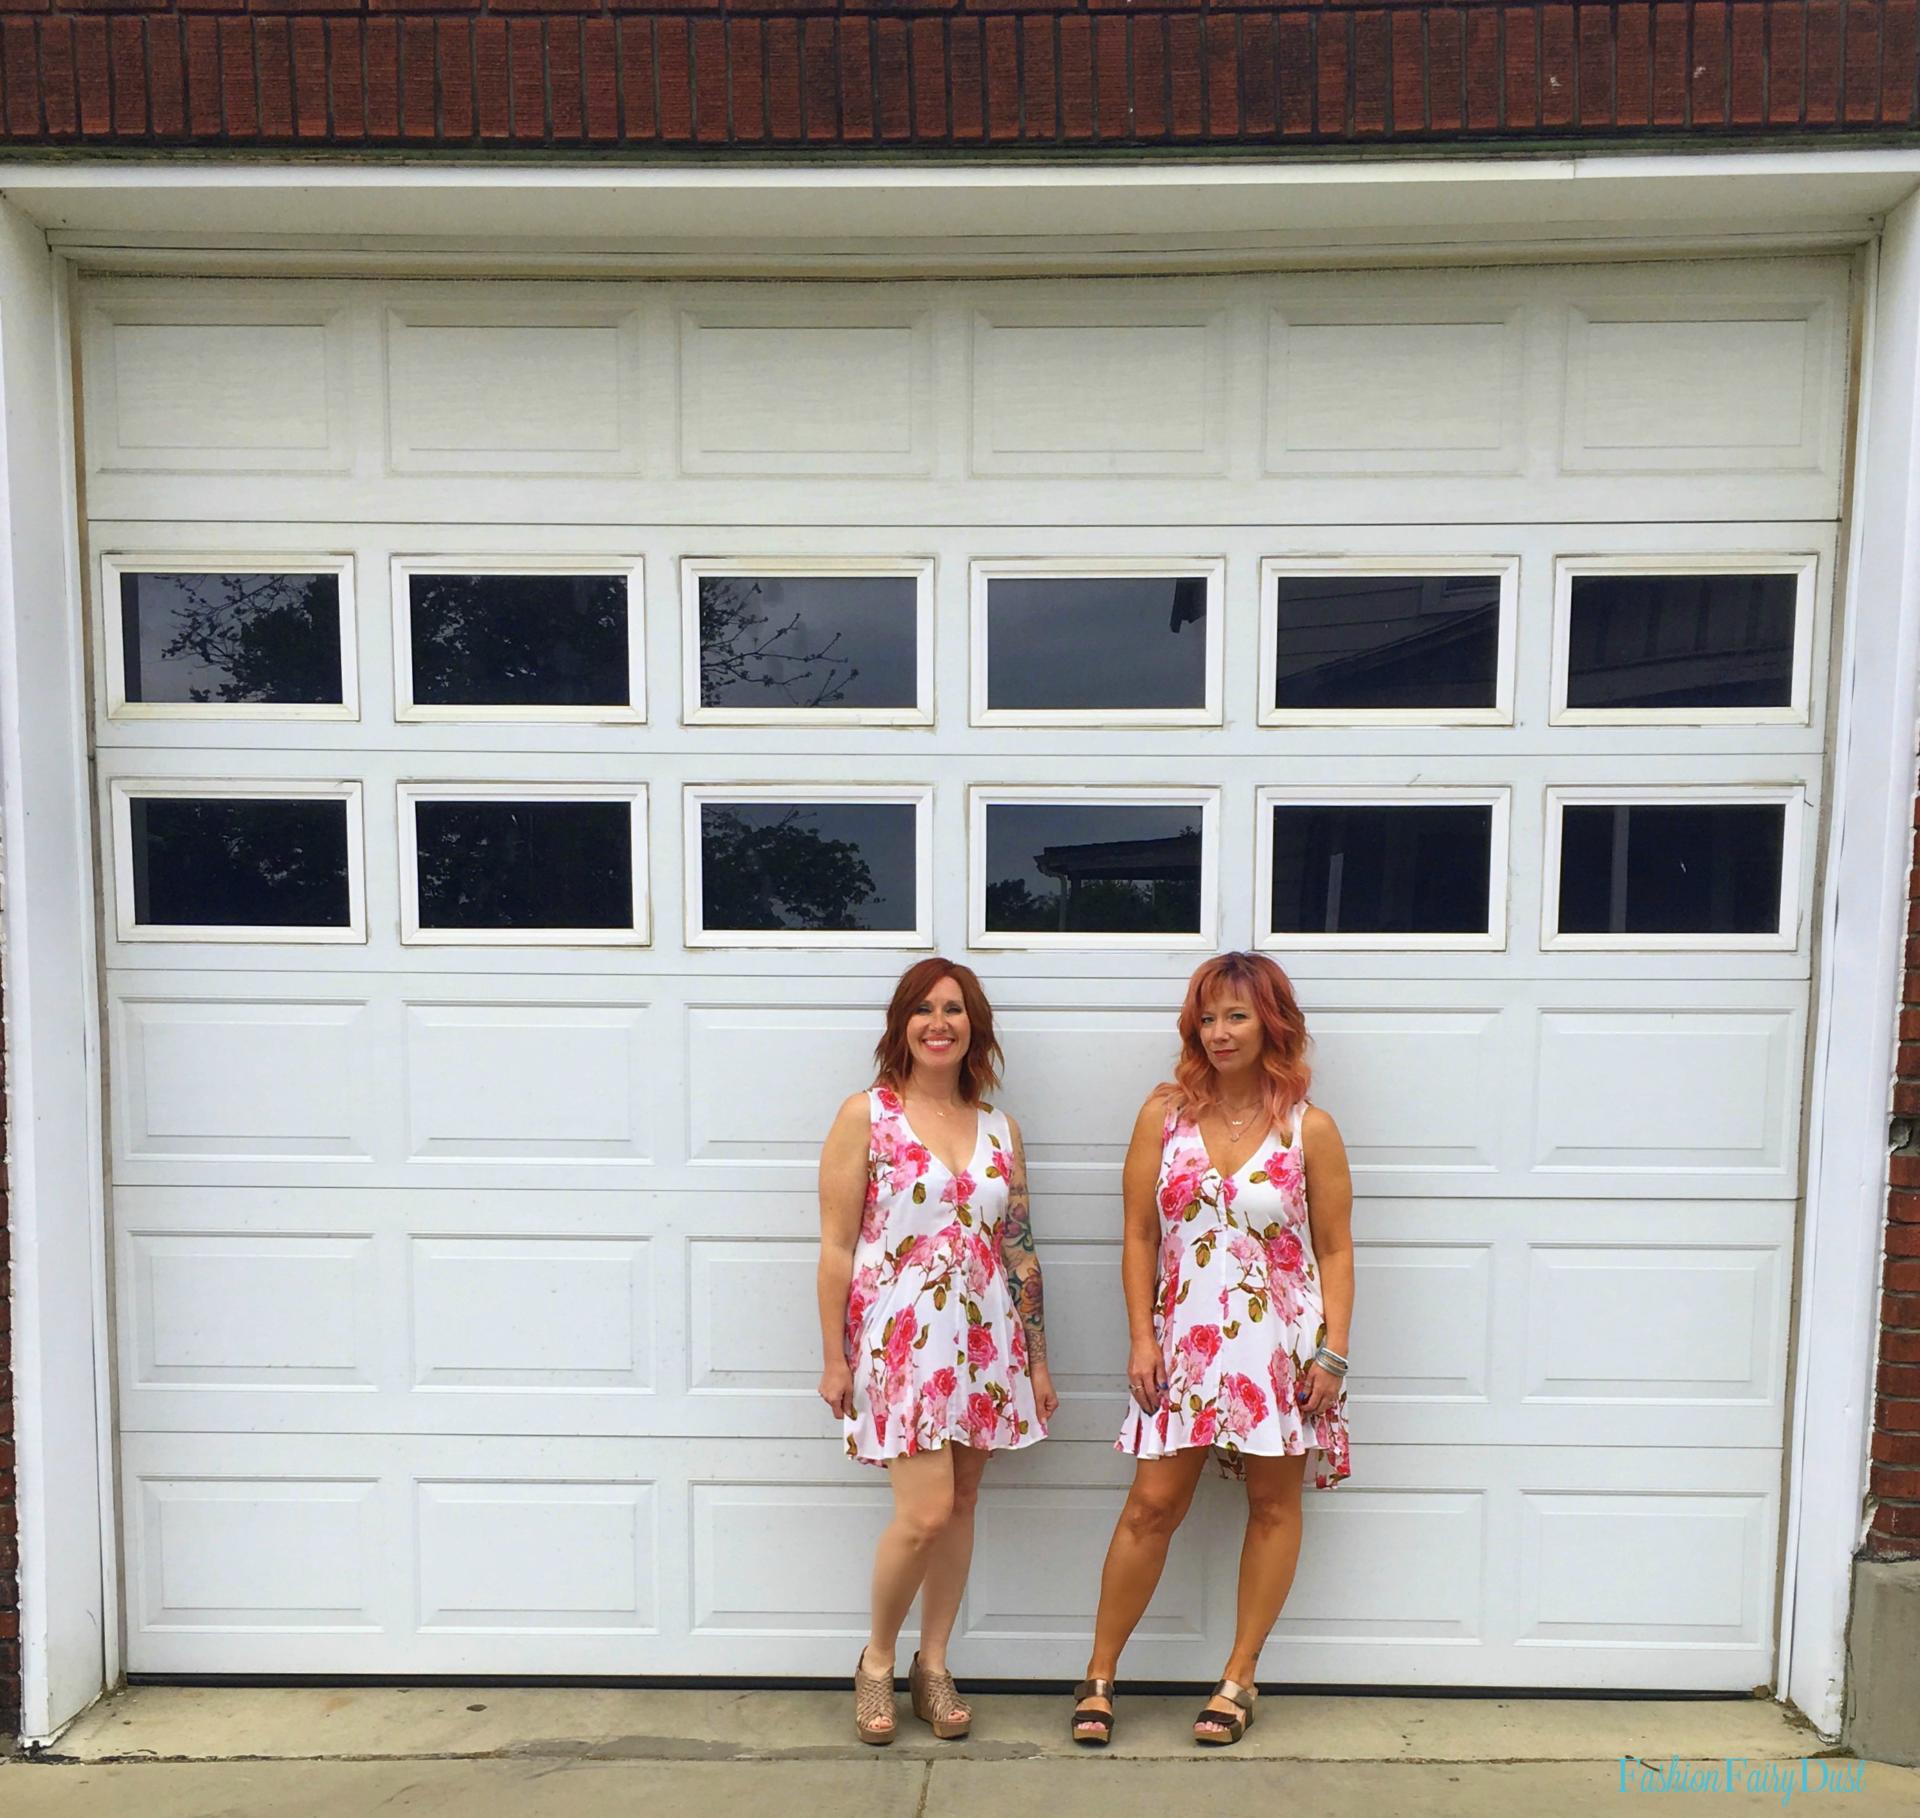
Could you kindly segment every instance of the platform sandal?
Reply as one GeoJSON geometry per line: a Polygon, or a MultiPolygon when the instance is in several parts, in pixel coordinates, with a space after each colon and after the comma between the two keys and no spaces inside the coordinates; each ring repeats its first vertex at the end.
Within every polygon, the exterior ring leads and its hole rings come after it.
{"type": "Polygon", "coordinates": [[[1075,1743],[1092,1747],[1106,1747],[1111,1740],[1115,1720],[1113,1711],[1081,1711],[1077,1706],[1092,1698],[1104,1698],[1111,1706],[1115,1693],[1115,1682],[1110,1679],[1094,1677],[1081,1681],[1074,1689],[1076,1704],[1069,1729],[1075,1743]],[[1098,1732],[1082,1734],[1083,1729],[1098,1732]]]}
{"type": "Polygon", "coordinates": [[[929,1724],[936,1738],[946,1740],[964,1739],[970,1731],[972,1714],[962,1698],[950,1672],[923,1667],[916,1651],[910,1666],[909,1689],[914,1716],[929,1724]]]}
{"type": "Polygon", "coordinates": [[[856,1729],[861,1742],[874,1746],[885,1746],[894,1740],[897,1728],[893,1674],[869,1674],[864,1668],[864,1644],[856,1664],[854,1679],[856,1729]]]}
{"type": "Polygon", "coordinates": [[[1194,1741],[1203,1746],[1228,1746],[1239,1742],[1253,1722],[1257,1688],[1244,1686],[1223,1677],[1214,1690],[1213,1697],[1225,1697],[1239,1708],[1234,1712],[1224,1712],[1207,1705],[1195,1718],[1194,1741]]]}

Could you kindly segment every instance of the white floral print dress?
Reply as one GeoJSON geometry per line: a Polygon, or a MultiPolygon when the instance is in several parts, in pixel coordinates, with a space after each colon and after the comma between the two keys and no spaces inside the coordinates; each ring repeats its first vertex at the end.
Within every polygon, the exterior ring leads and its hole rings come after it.
{"type": "Polygon", "coordinates": [[[1032,1390],[1024,1326],[1014,1311],[1000,1255],[1000,1225],[1007,1209],[1011,1133],[1004,1113],[982,1104],[975,1149],[965,1169],[954,1175],[915,1136],[893,1089],[870,1089],[869,1179],[847,1310],[846,1348],[853,1379],[854,1412],[844,1423],[848,1456],[875,1465],[957,1442],[985,1451],[1021,1448],[1045,1437],[1032,1390]]]}
{"type": "Polygon", "coordinates": [[[1196,1123],[1177,1111],[1166,1118],[1157,1193],[1162,1235],[1154,1320],[1168,1386],[1160,1406],[1151,1416],[1131,1403],[1116,1448],[1137,1457],[1158,1458],[1192,1446],[1212,1446],[1228,1471],[1244,1471],[1243,1456],[1295,1456],[1315,1452],[1314,1486],[1328,1488],[1351,1474],[1344,1391],[1318,1418],[1307,1419],[1295,1397],[1325,1331],[1324,1306],[1309,1228],[1301,1131],[1306,1105],[1295,1107],[1286,1143],[1260,1146],[1241,1168],[1224,1178],[1211,1163],[1196,1123]]]}

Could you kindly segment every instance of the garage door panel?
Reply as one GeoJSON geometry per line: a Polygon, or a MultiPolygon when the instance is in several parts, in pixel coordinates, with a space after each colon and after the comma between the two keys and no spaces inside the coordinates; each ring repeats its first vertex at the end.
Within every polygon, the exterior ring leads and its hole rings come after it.
{"type": "MultiPolygon", "coordinates": [[[[126,637],[120,572],[339,574],[341,673],[247,716],[126,714],[95,677],[102,866],[118,1412],[132,1670],[158,1672],[841,1675],[866,1623],[866,1565],[889,1501],[818,1402],[816,1167],[822,1133],[869,1068],[877,1017],[900,965],[986,925],[969,843],[975,790],[1187,789],[1214,805],[1209,939],[1246,947],[1276,920],[1331,945],[1278,939],[1315,1037],[1315,1097],[1340,1119],[1355,1171],[1354,1479],[1308,1501],[1302,1574],[1262,1666],[1278,1681],[1743,1690],[1769,1674],[1808,985],[1812,975],[1850,293],[1842,258],[1089,281],[802,284],[86,280],[80,313],[95,650],[126,637]],[[1218,724],[974,725],[975,564],[1103,562],[1217,572],[1218,724]],[[396,718],[396,572],[608,561],[641,578],[625,723],[396,718]],[[931,724],[701,723],[700,627],[681,564],[791,574],[808,562],[928,573],[931,724]],[[913,946],[690,944],[686,790],[925,792],[913,946]],[[273,785],[359,801],[351,941],[233,938],[211,885],[184,940],[132,913],[175,857],[115,802],[273,785]],[[1408,712],[1281,725],[1279,568],[1295,575],[1507,576],[1488,724],[1440,724],[1430,632],[1460,616],[1440,592],[1404,651],[1384,632],[1408,712]],[[612,819],[571,822],[587,857],[483,896],[486,942],[419,942],[401,910],[418,857],[404,802],[530,786],[632,800],[623,851],[647,892],[622,923],[612,819]],[[1399,924],[1473,929],[1355,847],[1275,913],[1261,802],[1496,802],[1506,833],[1479,950],[1392,945],[1399,924]],[[1647,612],[1712,574],[1804,574],[1757,631],[1696,613],[1679,647],[1584,649],[1582,673],[1634,702],[1711,694],[1729,648],[1774,695],[1786,622],[1793,676],[1770,721],[1557,721],[1574,669],[1574,574],[1607,569],[1647,612]],[[1684,924],[1746,928],[1772,847],[1691,833],[1714,900],[1636,843],[1675,796],[1801,816],[1777,944],[1743,949],[1684,924]],[[1576,823],[1564,938],[1552,837],[1567,802],[1622,811],[1576,823]],[[557,942],[538,911],[566,899],[614,947],[557,942]]],[[[1197,951],[1037,943],[978,953],[1009,1057],[1004,1101],[1025,1128],[1060,1410],[1050,1442],[991,1465],[962,1637],[970,1674],[1059,1678],[1082,1667],[1106,1538],[1132,1466],[1111,1444],[1126,1408],[1118,1178],[1136,1107],[1174,1060],[1173,1016],[1197,951]]],[[[1241,1492],[1207,1478],[1135,1648],[1142,1677],[1206,1675],[1231,1631],[1241,1492]]],[[[460,658],[504,699],[525,682],[497,649],[460,658]]],[[[246,881],[293,837],[283,813],[255,853],[215,859],[246,881]]],[[[136,636],[179,620],[156,591],[136,636]]]]}

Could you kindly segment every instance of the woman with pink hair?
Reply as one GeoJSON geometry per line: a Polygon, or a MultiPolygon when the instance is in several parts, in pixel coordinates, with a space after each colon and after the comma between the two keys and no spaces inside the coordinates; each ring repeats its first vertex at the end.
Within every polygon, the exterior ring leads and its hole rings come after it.
{"type": "Polygon", "coordinates": [[[1157,1587],[1172,1534],[1185,1515],[1209,1455],[1246,1484],[1248,1516],[1240,1564],[1235,1636],[1220,1683],[1193,1725],[1197,1744],[1236,1743],[1253,1720],[1258,1653],[1291,1588],[1301,1541],[1301,1500],[1309,1454],[1315,1458],[1315,1487],[1329,1487],[1350,1474],[1343,1383],[1353,1295],[1350,1174],[1343,1142],[1331,1116],[1307,1102],[1306,1025],[1285,972],[1265,955],[1234,952],[1207,961],[1193,974],[1178,1021],[1182,1047],[1174,1081],[1155,1089],[1139,1112],[1124,1170],[1123,1281],[1131,1331],[1130,1406],[1116,1447],[1136,1458],[1135,1476],[1106,1556],[1089,1673],[1076,1689],[1073,1739],[1097,1747],[1110,1741],[1119,1656],[1157,1587]]]}

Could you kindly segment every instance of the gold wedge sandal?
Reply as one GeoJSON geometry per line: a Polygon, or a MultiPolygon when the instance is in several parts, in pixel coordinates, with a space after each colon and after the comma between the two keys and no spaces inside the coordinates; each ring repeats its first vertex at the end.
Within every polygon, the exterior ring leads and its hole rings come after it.
{"type": "Polygon", "coordinates": [[[857,1660],[854,1681],[856,1729],[861,1742],[875,1746],[884,1746],[894,1741],[897,1728],[893,1674],[869,1674],[864,1667],[864,1644],[857,1660]]]}
{"type": "Polygon", "coordinates": [[[1111,1740],[1115,1721],[1114,1711],[1081,1711],[1079,1705],[1092,1698],[1102,1698],[1113,1704],[1115,1696],[1115,1681],[1096,1677],[1083,1680],[1074,1689],[1076,1704],[1070,1723],[1070,1733],[1077,1744],[1093,1747],[1106,1747],[1111,1740]]]}
{"type": "Polygon", "coordinates": [[[1239,1708],[1233,1712],[1220,1711],[1210,1705],[1203,1707],[1194,1720],[1194,1741],[1203,1746],[1228,1746],[1239,1742],[1253,1722],[1257,1688],[1244,1686],[1223,1677],[1214,1690],[1213,1697],[1225,1697],[1239,1708]]]}
{"type": "Polygon", "coordinates": [[[914,1716],[929,1724],[936,1738],[946,1740],[964,1739],[971,1729],[972,1713],[962,1698],[950,1672],[922,1667],[917,1651],[910,1665],[909,1688],[914,1716]]]}

